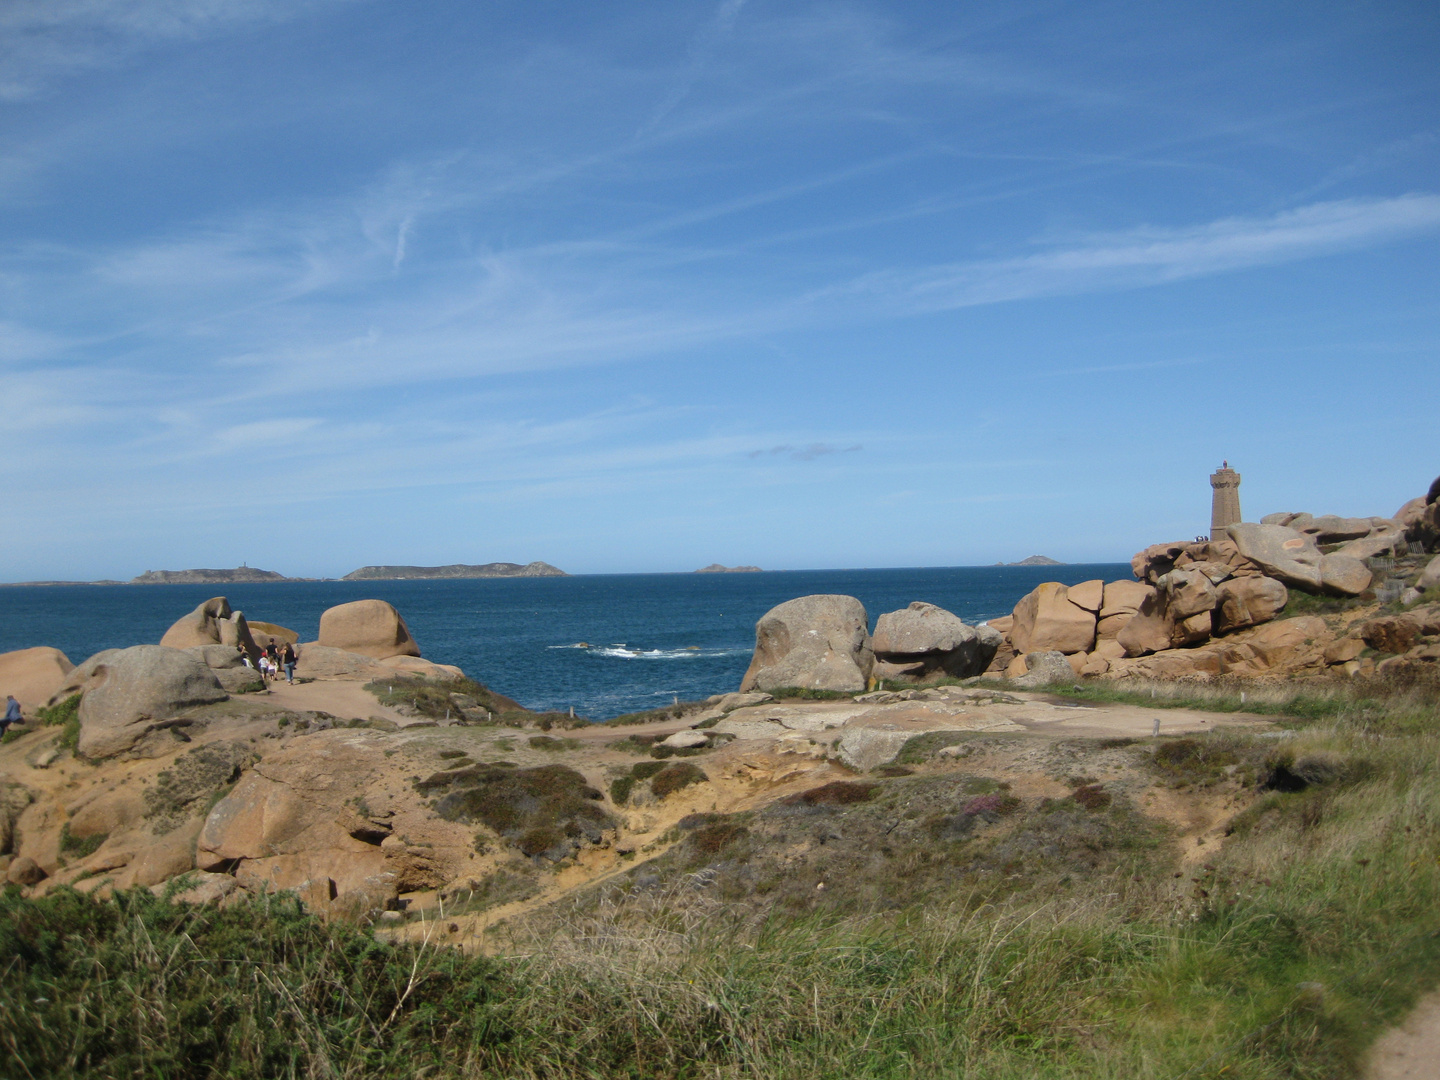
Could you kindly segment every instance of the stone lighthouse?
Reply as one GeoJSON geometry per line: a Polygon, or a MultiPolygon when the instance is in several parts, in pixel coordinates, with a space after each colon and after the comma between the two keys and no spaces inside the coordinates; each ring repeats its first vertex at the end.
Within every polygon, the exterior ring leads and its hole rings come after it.
{"type": "Polygon", "coordinates": [[[1238,489],[1241,482],[1241,475],[1228,466],[1228,461],[1223,461],[1221,467],[1209,477],[1212,488],[1212,515],[1210,535],[1211,539],[1224,539],[1226,527],[1242,521],[1238,489]]]}

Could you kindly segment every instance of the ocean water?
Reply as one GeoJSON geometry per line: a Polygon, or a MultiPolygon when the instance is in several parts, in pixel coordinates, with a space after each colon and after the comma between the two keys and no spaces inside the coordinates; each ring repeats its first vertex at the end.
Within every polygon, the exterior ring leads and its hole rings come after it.
{"type": "Polygon", "coordinates": [[[755,622],[776,603],[817,592],[857,596],[866,607],[872,631],[877,616],[920,599],[946,608],[970,624],[1009,613],[1021,597],[1040,582],[1130,578],[1127,563],[1049,567],[977,567],[803,571],[732,574],[593,575],[556,578],[203,585],[0,587],[0,652],[38,645],[57,646],[76,663],[103,649],[157,641],[175,620],[211,596],[223,594],[250,618],[296,629],[302,642],[316,639],[321,612],[337,604],[364,598],[386,599],[400,611],[426,658],[461,667],[468,675],[534,709],[567,709],[597,719],[736,689],[752,655],[755,622]]]}

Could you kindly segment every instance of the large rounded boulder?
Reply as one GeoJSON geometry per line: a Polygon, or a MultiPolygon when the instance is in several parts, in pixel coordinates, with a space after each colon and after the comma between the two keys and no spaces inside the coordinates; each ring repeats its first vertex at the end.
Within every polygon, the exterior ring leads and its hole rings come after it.
{"type": "Polygon", "coordinates": [[[32,709],[46,703],[65,681],[74,666],[61,650],[42,646],[0,654],[0,697],[11,694],[24,706],[32,709]]]}
{"type": "Polygon", "coordinates": [[[420,651],[405,622],[396,609],[385,601],[370,599],[343,604],[326,610],[321,616],[318,645],[338,649],[379,660],[394,656],[421,656],[420,651]]]}
{"type": "Polygon", "coordinates": [[[218,644],[233,646],[242,645],[255,656],[255,646],[243,613],[232,611],[227,598],[222,596],[209,599],[172,624],[160,641],[161,645],[176,649],[183,649],[218,644]]]}
{"type": "Polygon", "coordinates": [[[770,610],[756,623],[756,645],[752,660],[740,686],[741,692],[795,687],[846,692],[865,690],[874,665],[865,607],[855,597],[818,594],[787,601],[770,610]]]}
{"type": "Polygon", "coordinates": [[[112,757],[132,750],[160,721],[175,717],[192,707],[224,700],[228,696],[204,660],[188,652],[163,646],[143,645],[98,653],[72,672],[57,697],[68,691],[82,693],[78,751],[91,759],[112,757]]]}
{"type": "Polygon", "coordinates": [[[950,612],[933,604],[917,601],[903,609],[883,614],[878,618],[871,645],[877,660],[913,677],[923,677],[939,671],[961,678],[984,673],[1002,642],[1001,634],[989,627],[971,627],[950,612]]]}
{"type": "MultiPolygon", "coordinates": [[[[1066,654],[1087,653],[1093,648],[1096,637],[1097,612],[1070,601],[1067,586],[1057,582],[1047,582],[1038,586],[1018,602],[1014,609],[1010,640],[1017,653],[1056,651],[1066,654]]],[[[1093,602],[1096,608],[1100,608],[1103,595],[1103,587],[1095,592],[1093,602]]]]}

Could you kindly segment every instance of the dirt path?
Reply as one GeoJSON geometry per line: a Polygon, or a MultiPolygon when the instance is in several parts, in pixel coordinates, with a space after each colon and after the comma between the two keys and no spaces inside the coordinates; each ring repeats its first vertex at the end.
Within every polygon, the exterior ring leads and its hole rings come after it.
{"type": "Polygon", "coordinates": [[[1372,1047],[1364,1074],[1365,1080],[1440,1080],[1440,993],[1433,993],[1420,1001],[1402,1025],[1385,1032],[1372,1047]]]}
{"type": "Polygon", "coordinates": [[[364,682],[317,680],[312,682],[289,684],[282,680],[269,683],[268,698],[282,708],[297,711],[322,711],[341,719],[367,720],[373,717],[379,717],[393,721],[402,727],[416,722],[416,718],[403,716],[392,708],[382,705],[374,695],[364,689],[364,682]]]}

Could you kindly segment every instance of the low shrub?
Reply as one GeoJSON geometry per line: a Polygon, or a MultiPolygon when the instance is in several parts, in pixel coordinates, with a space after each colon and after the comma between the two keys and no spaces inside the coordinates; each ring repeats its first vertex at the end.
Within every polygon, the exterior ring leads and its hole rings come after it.
{"type": "Polygon", "coordinates": [[[811,806],[828,805],[835,806],[846,805],[867,801],[874,797],[879,788],[878,784],[848,781],[834,781],[823,786],[790,796],[781,801],[783,805],[807,805],[811,806]]]}
{"type": "Polygon", "coordinates": [[[35,716],[43,725],[61,725],[63,729],[57,745],[72,752],[78,752],[78,737],[80,728],[79,711],[82,695],[77,693],[52,706],[38,709],[35,716]]]}
{"type": "Polygon", "coordinates": [[[1111,795],[1098,784],[1088,784],[1077,787],[1070,797],[1078,804],[1088,810],[1098,810],[1109,806],[1112,800],[1111,795]]]}
{"type": "Polygon", "coordinates": [[[443,793],[433,806],[437,814],[449,821],[481,823],[527,854],[547,853],[557,858],[562,840],[575,849],[582,839],[594,843],[600,841],[604,831],[613,827],[615,822],[599,802],[604,795],[588,785],[582,773],[558,764],[518,769],[484,763],[437,773],[415,785],[422,794],[443,793]]]}
{"type": "Polygon", "coordinates": [[[531,748],[554,752],[565,751],[577,749],[580,745],[578,740],[567,738],[562,739],[541,735],[528,738],[528,743],[531,748]]]}
{"type": "Polygon", "coordinates": [[[61,854],[71,860],[83,859],[96,852],[108,838],[108,834],[100,833],[78,838],[71,832],[69,822],[65,822],[61,827],[59,849],[61,854]]]}
{"type": "Polygon", "coordinates": [[[686,763],[667,764],[651,778],[651,789],[657,798],[664,799],[688,786],[703,782],[708,782],[708,777],[703,770],[696,766],[686,763]]]}

